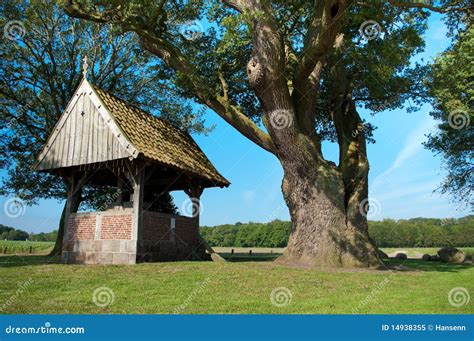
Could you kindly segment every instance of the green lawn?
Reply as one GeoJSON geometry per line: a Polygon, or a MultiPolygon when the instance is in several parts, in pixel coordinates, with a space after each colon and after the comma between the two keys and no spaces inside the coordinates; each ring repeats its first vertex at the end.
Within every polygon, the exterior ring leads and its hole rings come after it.
{"type": "MultiPolygon", "coordinates": [[[[278,255],[284,252],[284,248],[269,248],[247,247],[214,247],[213,249],[220,254],[227,255],[231,255],[231,250],[234,250],[234,256],[243,256],[251,259],[249,252],[251,249],[254,255],[259,254],[265,254],[271,257],[271,255],[278,255]]],[[[399,251],[406,251],[408,257],[419,258],[424,254],[436,255],[440,247],[421,248],[415,248],[400,247],[396,248],[381,248],[381,250],[388,254],[393,253],[399,251]]],[[[474,247],[459,247],[465,254],[467,256],[474,257],[474,247]]]]}
{"type": "MultiPolygon", "coordinates": [[[[417,255],[418,254],[425,254],[436,255],[438,250],[440,249],[440,247],[420,248],[407,248],[399,247],[397,248],[382,248],[383,251],[388,254],[391,253],[398,251],[407,251],[408,258],[409,257],[413,257],[417,255]]],[[[474,247],[459,247],[458,249],[462,250],[466,256],[470,256],[473,257],[474,255],[474,247]]]]}
{"type": "MultiPolygon", "coordinates": [[[[413,313],[474,313],[474,298],[466,305],[455,307],[448,302],[448,292],[455,287],[462,287],[474,296],[474,267],[466,264],[456,265],[412,260],[404,261],[389,260],[387,264],[391,266],[404,265],[396,271],[369,271],[327,270],[291,268],[269,261],[214,262],[147,263],[127,266],[73,265],[58,264],[58,259],[45,256],[6,256],[0,257],[0,308],[6,313],[173,313],[177,311],[181,313],[278,313],[413,313]],[[93,292],[100,287],[107,287],[113,292],[114,302],[102,308],[93,303],[93,292]],[[290,292],[293,299],[287,305],[280,307],[273,305],[270,299],[271,291],[282,287],[283,296],[290,292]]],[[[109,293],[104,290],[105,294],[98,299],[99,304],[109,293]]]]}

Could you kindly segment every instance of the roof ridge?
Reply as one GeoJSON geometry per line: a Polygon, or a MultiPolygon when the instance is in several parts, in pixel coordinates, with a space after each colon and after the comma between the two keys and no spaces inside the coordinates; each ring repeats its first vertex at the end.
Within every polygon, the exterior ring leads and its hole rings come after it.
{"type": "Polygon", "coordinates": [[[126,106],[130,107],[139,111],[147,116],[165,123],[166,124],[168,124],[181,131],[187,133],[187,131],[183,129],[174,123],[164,118],[155,115],[145,110],[144,110],[137,105],[133,104],[126,100],[114,94],[95,85],[90,83],[94,90],[99,90],[99,92],[103,92],[119,101],[124,103],[126,106]]]}

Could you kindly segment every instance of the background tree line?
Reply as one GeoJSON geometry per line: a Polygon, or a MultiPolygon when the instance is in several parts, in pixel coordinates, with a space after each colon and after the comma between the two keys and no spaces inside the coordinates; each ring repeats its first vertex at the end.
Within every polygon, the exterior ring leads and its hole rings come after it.
{"type": "MultiPolygon", "coordinates": [[[[474,246],[474,214],[458,219],[415,218],[406,220],[386,219],[382,221],[369,221],[369,234],[378,247],[439,247],[446,246],[469,247],[474,246]]],[[[232,247],[286,247],[291,228],[291,222],[276,220],[268,223],[256,223],[252,222],[221,225],[213,227],[202,226],[200,230],[201,235],[211,246],[232,247]]]]}
{"type": "MultiPolygon", "coordinates": [[[[382,221],[369,221],[369,235],[379,247],[440,247],[450,245],[460,247],[474,247],[474,214],[462,218],[454,219],[417,218],[405,220],[386,219],[382,221]]],[[[291,222],[278,220],[267,223],[260,223],[252,222],[220,225],[212,227],[202,226],[199,233],[211,246],[232,247],[286,247],[291,228],[291,222]]],[[[46,233],[31,234],[27,232],[0,224],[0,240],[56,241],[57,230],[46,233]]]]}
{"type": "Polygon", "coordinates": [[[57,235],[57,230],[52,231],[47,233],[40,233],[36,234],[27,232],[22,230],[0,224],[0,240],[14,240],[23,241],[27,240],[34,241],[48,241],[55,242],[57,235]]]}

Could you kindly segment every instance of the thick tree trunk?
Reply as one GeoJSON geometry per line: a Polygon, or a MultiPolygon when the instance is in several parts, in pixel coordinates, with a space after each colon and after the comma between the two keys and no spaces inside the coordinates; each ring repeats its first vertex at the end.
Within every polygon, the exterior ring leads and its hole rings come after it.
{"type": "Polygon", "coordinates": [[[284,196],[289,208],[292,221],[292,229],[287,248],[281,260],[287,262],[310,266],[325,267],[381,267],[382,263],[378,257],[376,249],[369,239],[366,221],[355,225],[348,218],[348,213],[358,208],[351,207],[345,208],[345,193],[343,180],[333,165],[321,166],[313,165],[307,165],[306,172],[294,172],[293,167],[284,166],[285,172],[282,189],[284,196]]]}
{"type": "Polygon", "coordinates": [[[289,207],[293,225],[286,252],[282,260],[291,262],[324,267],[383,267],[377,251],[368,234],[368,226],[366,214],[368,195],[368,176],[369,166],[366,154],[366,142],[361,119],[350,96],[351,92],[350,83],[344,69],[340,67],[332,68],[334,82],[329,87],[332,98],[331,103],[333,107],[331,115],[336,131],[339,148],[339,166],[323,160],[320,148],[316,141],[311,141],[307,132],[296,125],[292,130],[288,130],[286,134],[293,132],[294,137],[281,137],[277,135],[275,139],[286,142],[284,148],[280,148],[279,156],[285,172],[282,189],[287,203],[289,207]],[[287,142],[293,140],[297,143],[287,142]]]}

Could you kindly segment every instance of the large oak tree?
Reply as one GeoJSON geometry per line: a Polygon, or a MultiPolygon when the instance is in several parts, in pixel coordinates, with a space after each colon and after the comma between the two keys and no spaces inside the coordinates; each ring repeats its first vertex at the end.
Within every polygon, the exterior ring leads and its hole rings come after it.
{"type": "Polygon", "coordinates": [[[133,31],[139,37],[141,46],[161,59],[173,73],[169,85],[187,97],[210,108],[251,141],[277,157],[284,170],[282,189],[292,220],[292,230],[284,257],[285,261],[320,266],[353,267],[379,266],[381,262],[367,232],[368,186],[369,164],[366,153],[366,143],[371,137],[372,126],[361,119],[357,109],[363,106],[376,112],[400,107],[407,98],[422,99],[420,79],[424,69],[417,66],[410,68],[410,57],[423,47],[422,35],[428,10],[441,12],[467,10],[463,1],[441,1],[436,5],[426,1],[276,0],[235,0],[211,1],[150,0],[134,1],[113,0],[109,1],[66,1],[64,8],[69,15],[103,24],[112,24],[123,33],[133,31]],[[339,144],[339,165],[324,159],[320,144],[326,138],[339,144]]]}

